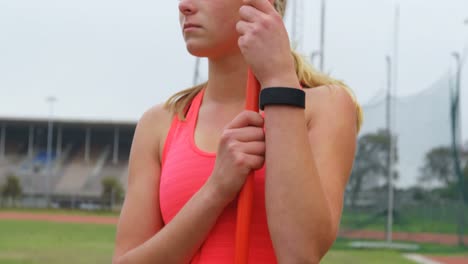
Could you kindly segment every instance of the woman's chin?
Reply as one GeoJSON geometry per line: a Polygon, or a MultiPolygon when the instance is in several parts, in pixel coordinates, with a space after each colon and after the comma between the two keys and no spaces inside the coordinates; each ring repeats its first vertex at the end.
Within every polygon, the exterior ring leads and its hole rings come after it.
{"type": "Polygon", "coordinates": [[[233,52],[240,51],[236,45],[232,47],[229,45],[224,44],[223,46],[222,44],[204,43],[198,42],[193,39],[194,40],[186,41],[186,47],[188,52],[192,55],[198,57],[202,57],[213,58],[223,56],[223,54],[227,54],[233,52]]]}
{"type": "Polygon", "coordinates": [[[188,50],[188,51],[192,56],[199,57],[209,57],[206,52],[198,51],[199,50],[195,51],[188,50]]]}
{"type": "Polygon", "coordinates": [[[198,57],[208,57],[210,52],[209,53],[209,49],[200,47],[201,46],[188,45],[187,43],[187,51],[192,55],[198,57]]]}

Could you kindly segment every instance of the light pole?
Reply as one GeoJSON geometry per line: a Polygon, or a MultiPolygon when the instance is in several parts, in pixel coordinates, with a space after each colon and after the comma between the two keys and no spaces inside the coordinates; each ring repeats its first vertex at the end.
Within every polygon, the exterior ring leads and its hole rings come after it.
{"type": "Polygon", "coordinates": [[[392,243],[393,210],[394,205],[393,202],[394,198],[393,185],[393,158],[394,154],[392,128],[391,116],[392,110],[391,96],[392,82],[392,61],[390,56],[386,56],[387,72],[387,90],[386,115],[387,129],[389,144],[388,155],[387,159],[388,179],[388,203],[386,239],[388,243],[392,243]]]}
{"type": "Polygon", "coordinates": [[[453,104],[456,120],[456,126],[457,130],[455,132],[456,134],[455,139],[457,143],[459,142],[459,138],[461,135],[458,130],[460,127],[459,120],[460,122],[459,113],[459,109],[460,105],[459,102],[460,98],[461,82],[461,76],[463,64],[462,58],[459,52],[453,52],[452,55],[454,58],[456,62],[456,67],[457,67],[456,71],[455,82],[455,88],[452,94],[453,104]]]}
{"type": "Polygon", "coordinates": [[[319,68],[322,73],[324,71],[325,47],[325,42],[326,16],[326,0],[322,0],[321,5],[321,22],[320,41],[320,64],[319,68]]]}
{"type": "Polygon", "coordinates": [[[291,38],[292,46],[295,48],[297,48],[297,39],[296,35],[297,25],[297,0],[293,0],[291,4],[292,4],[292,27],[291,38]]]}
{"type": "Polygon", "coordinates": [[[310,57],[311,64],[315,67],[315,66],[314,62],[316,57],[320,56],[321,57],[322,55],[320,50],[315,50],[317,51],[313,51],[310,57]]]}
{"type": "Polygon", "coordinates": [[[56,101],[57,101],[56,97],[52,96],[50,96],[46,98],[46,100],[49,105],[48,131],[47,142],[47,162],[46,160],[47,167],[47,171],[45,179],[46,185],[46,199],[47,207],[50,207],[50,185],[52,170],[51,161],[52,163],[52,150],[53,128],[53,106],[56,101]]]}
{"type": "Polygon", "coordinates": [[[193,84],[194,86],[197,85],[199,77],[200,60],[200,57],[196,57],[195,66],[193,81],[193,84]]]}
{"type": "Polygon", "coordinates": [[[451,94],[451,111],[452,133],[452,149],[454,160],[455,173],[459,181],[458,187],[459,186],[462,210],[460,210],[461,214],[460,214],[458,230],[459,232],[459,243],[462,247],[464,244],[463,236],[464,217],[463,210],[465,203],[468,203],[468,195],[464,191],[464,185],[465,187],[464,179],[460,163],[459,151],[460,149],[460,139],[461,135],[460,130],[460,99],[461,77],[462,67],[463,65],[460,53],[456,52],[453,52],[452,55],[455,59],[457,64],[457,69],[455,87],[451,94]]]}

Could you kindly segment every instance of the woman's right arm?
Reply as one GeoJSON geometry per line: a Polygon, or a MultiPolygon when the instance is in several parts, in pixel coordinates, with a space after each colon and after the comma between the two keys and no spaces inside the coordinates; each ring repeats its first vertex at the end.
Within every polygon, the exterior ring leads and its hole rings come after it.
{"type": "Polygon", "coordinates": [[[113,262],[119,264],[162,263],[166,264],[179,263],[188,263],[201,245],[227,204],[233,200],[243,185],[247,176],[252,169],[260,169],[264,163],[265,144],[264,140],[263,119],[259,113],[245,111],[240,114],[226,126],[220,139],[215,166],[208,180],[198,192],[192,197],[169,223],[163,227],[159,203],[159,181],[160,177],[159,140],[168,131],[164,127],[164,119],[170,123],[171,115],[164,110],[161,106],[157,106],[144,114],[137,125],[130,155],[128,189],[117,229],[116,244],[113,262]]]}
{"type": "Polygon", "coordinates": [[[215,223],[224,208],[225,204],[212,185],[206,184],[193,196],[174,218],[171,222],[164,226],[160,212],[159,199],[159,183],[161,166],[159,160],[159,140],[162,134],[167,131],[162,125],[161,120],[169,120],[170,125],[171,115],[160,106],[156,106],[145,113],[139,121],[135,133],[131,149],[129,161],[129,172],[127,192],[117,228],[116,241],[113,263],[123,264],[128,263],[136,264],[141,263],[187,263],[194,255],[215,223]]]}

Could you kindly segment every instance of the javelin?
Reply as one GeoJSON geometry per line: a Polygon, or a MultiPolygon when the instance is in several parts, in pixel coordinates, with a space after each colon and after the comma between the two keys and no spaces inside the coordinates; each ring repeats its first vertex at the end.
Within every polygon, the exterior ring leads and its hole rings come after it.
{"type": "MultiPolygon", "coordinates": [[[[249,242],[249,234],[253,203],[254,183],[254,171],[251,171],[248,176],[244,185],[239,195],[237,213],[236,239],[235,250],[235,264],[246,264],[248,260],[249,242]]],[[[258,98],[259,98],[260,85],[250,68],[248,72],[246,99],[245,110],[258,112],[259,110],[258,98]]]]}

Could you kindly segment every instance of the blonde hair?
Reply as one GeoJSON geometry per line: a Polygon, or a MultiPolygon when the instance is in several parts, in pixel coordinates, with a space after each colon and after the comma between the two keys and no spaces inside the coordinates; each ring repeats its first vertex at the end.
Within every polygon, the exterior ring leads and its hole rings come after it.
{"type": "MultiPolygon", "coordinates": [[[[327,75],[317,71],[301,55],[292,49],[291,52],[295,62],[296,73],[301,84],[305,88],[313,88],[321,86],[334,85],[344,88],[351,97],[356,107],[357,118],[356,122],[358,131],[360,130],[363,120],[363,111],[351,89],[345,84],[342,81],[334,79],[327,75]]],[[[180,120],[185,120],[186,110],[195,96],[206,86],[207,82],[206,82],[178,92],[170,97],[164,104],[164,108],[168,109],[171,113],[176,114],[180,120]]],[[[284,17],[287,0],[275,0],[274,5],[275,8],[282,17],[284,17]]]]}

